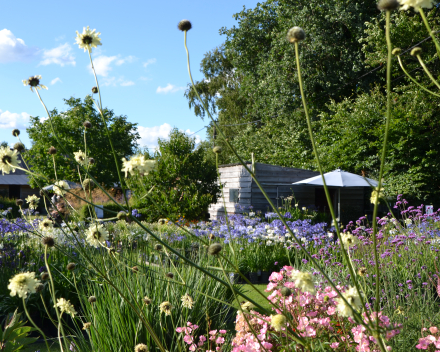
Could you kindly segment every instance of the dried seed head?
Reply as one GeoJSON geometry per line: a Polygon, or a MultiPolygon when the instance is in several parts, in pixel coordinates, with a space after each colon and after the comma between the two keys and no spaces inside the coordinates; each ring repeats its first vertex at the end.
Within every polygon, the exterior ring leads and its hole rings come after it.
{"type": "Polygon", "coordinates": [[[24,202],[23,201],[22,199],[17,199],[16,202],[17,207],[18,206],[22,206],[24,202]]]}
{"type": "Polygon", "coordinates": [[[139,272],[139,268],[136,266],[135,266],[131,268],[132,272],[136,273],[139,272]]]}
{"type": "Polygon", "coordinates": [[[135,346],[135,352],[149,352],[148,349],[148,347],[144,344],[141,343],[135,346]]]}
{"type": "Polygon", "coordinates": [[[48,195],[46,191],[42,189],[40,189],[39,193],[41,197],[48,197],[48,195]]]}
{"type": "Polygon", "coordinates": [[[213,235],[212,233],[208,236],[210,240],[214,240],[215,239],[215,235],[213,235]]]}
{"type": "Polygon", "coordinates": [[[213,152],[217,154],[220,154],[222,152],[222,148],[220,146],[216,146],[213,148],[213,152]]]}
{"type": "Polygon", "coordinates": [[[98,93],[98,89],[95,85],[93,88],[92,86],[92,92],[93,94],[97,94],[98,93]]]}
{"type": "Polygon", "coordinates": [[[401,49],[399,48],[395,48],[392,50],[392,54],[395,55],[400,55],[401,53],[401,49]]]}
{"type": "Polygon", "coordinates": [[[160,251],[164,248],[163,247],[161,244],[156,244],[155,246],[155,250],[160,251]]]}
{"type": "Polygon", "coordinates": [[[93,185],[93,181],[92,180],[87,178],[86,180],[85,178],[82,185],[84,190],[91,190],[93,185]]]}
{"type": "Polygon", "coordinates": [[[44,284],[40,283],[39,283],[37,284],[36,284],[35,288],[35,292],[37,293],[41,292],[44,288],[44,284]]]}
{"type": "Polygon", "coordinates": [[[143,302],[147,305],[151,304],[151,299],[149,297],[145,296],[143,299],[143,302]]]}
{"type": "Polygon", "coordinates": [[[18,129],[13,129],[12,134],[13,136],[18,137],[20,134],[20,130],[18,129]]]}
{"type": "Polygon", "coordinates": [[[299,42],[305,39],[306,35],[305,32],[302,28],[298,27],[293,27],[288,31],[287,36],[287,40],[291,43],[299,42]]]}
{"type": "Polygon", "coordinates": [[[280,292],[281,292],[281,294],[285,297],[290,296],[292,293],[291,289],[287,287],[283,287],[280,292]]]}
{"type": "Polygon", "coordinates": [[[89,121],[85,121],[83,124],[83,125],[86,129],[90,129],[92,126],[91,122],[89,121]]]}
{"type": "Polygon", "coordinates": [[[21,151],[25,150],[25,147],[23,143],[19,142],[18,142],[14,144],[13,148],[19,152],[23,152],[21,151]]]}
{"type": "Polygon", "coordinates": [[[44,281],[49,279],[49,274],[46,272],[42,272],[40,276],[43,281],[44,279],[44,281]]]}
{"type": "Polygon", "coordinates": [[[178,29],[182,31],[187,31],[191,29],[192,27],[192,25],[190,21],[188,20],[181,20],[178,24],[178,29]]]}
{"type": "Polygon", "coordinates": [[[120,211],[119,213],[118,211],[117,218],[119,220],[126,220],[128,214],[126,212],[122,211],[120,211]]]}
{"type": "Polygon", "coordinates": [[[222,249],[222,248],[221,244],[217,243],[212,243],[208,248],[208,253],[211,255],[215,255],[219,254],[222,249]]]}
{"type": "Polygon", "coordinates": [[[159,219],[158,222],[159,225],[165,225],[168,221],[167,220],[162,218],[163,219],[159,219]]]}
{"type": "Polygon", "coordinates": [[[93,165],[95,163],[95,159],[91,157],[90,159],[89,157],[89,164],[93,165]]]}
{"type": "Polygon", "coordinates": [[[66,267],[67,270],[69,271],[73,271],[75,269],[76,265],[76,263],[69,263],[66,267]]]}
{"type": "Polygon", "coordinates": [[[358,271],[358,275],[364,277],[367,273],[367,269],[365,267],[361,267],[358,271]]]}
{"type": "Polygon", "coordinates": [[[97,300],[95,296],[90,296],[88,299],[89,303],[95,303],[97,300]]]}
{"type": "Polygon", "coordinates": [[[55,147],[51,146],[48,151],[48,154],[53,155],[57,153],[57,149],[55,147]]]}
{"type": "Polygon", "coordinates": [[[324,296],[324,300],[323,298],[324,302],[328,302],[329,300],[329,296],[325,295],[327,296],[324,296]]]}
{"type": "Polygon", "coordinates": [[[83,324],[83,328],[81,329],[85,330],[89,330],[91,326],[91,323],[89,322],[87,322],[83,324]]]}
{"type": "Polygon", "coordinates": [[[169,272],[165,274],[166,277],[172,279],[174,278],[174,274],[171,272],[169,272]]]}
{"type": "Polygon", "coordinates": [[[398,0],[380,0],[377,5],[377,8],[381,11],[392,11],[398,9],[398,8],[400,5],[398,0]]]}
{"type": "Polygon", "coordinates": [[[410,53],[413,56],[417,56],[421,54],[422,53],[422,49],[420,47],[416,47],[412,49],[410,53]]]}
{"type": "Polygon", "coordinates": [[[45,236],[47,237],[43,237],[42,242],[42,244],[49,247],[53,247],[55,243],[54,238],[50,236],[45,236]]]}

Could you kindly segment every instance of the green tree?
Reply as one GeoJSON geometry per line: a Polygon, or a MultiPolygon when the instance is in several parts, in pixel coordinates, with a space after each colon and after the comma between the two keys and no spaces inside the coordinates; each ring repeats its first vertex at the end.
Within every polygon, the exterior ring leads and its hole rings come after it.
{"type": "Polygon", "coordinates": [[[157,167],[154,171],[143,177],[131,177],[128,182],[134,196],[134,207],[139,208],[148,221],[156,221],[160,218],[169,218],[175,220],[184,215],[187,220],[203,219],[207,211],[209,204],[216,202],[220,191],[217,181],[217,172],[213,159],[207,155],[207,147],[196,147],[195,138],[190,137],[177,129],[173,129],[170,133],[168,139],[158,139],[159,149],[153,156],[157,161],[157,167]]]}
{"type": "MultiPolygon", "coordinates": [[[[73,152],[84,151],[84,128],[83,123],[87,121],[91,122],[93,128],[87,129],[86,135],[88,156],[94,158],[95,162],[90,169],[91,174],[103,185],[109,187],[119,182],[117,168],[121,168],[122,158],[133,154],[137,146],[137,141],[140,137],[137,131],[137,124],[128,122],[126,116],[116,116],[112,110],[104,109],[104,113],[112,142],[117,155],[118,165],[116,165],[104,124],[99,113],[95,108],[91,97],[87,96],[82,102],[79,98],[71,98],[64,101],[69,108],[64,112],[60,112],[56,109],[51,111],[52,123],[48,120],[41,121],[39,117],[31,117],[29,126],[27,130],[32,145],[25,155],[26,161],[30,163],[33,171],[44,175],[53,181],[55,177],[52,156],[48,154],[48,148],[53,146],[59,151],[55,155],[55,160],[58,178],[73,181],[79,182],[78,166],[73,158],[73,152]],[[54,131],[65,148],[60,145],[54,135],[54,131]]],[[[30,185],[36,187],[36,181],[31,178],[30,185]]]]}

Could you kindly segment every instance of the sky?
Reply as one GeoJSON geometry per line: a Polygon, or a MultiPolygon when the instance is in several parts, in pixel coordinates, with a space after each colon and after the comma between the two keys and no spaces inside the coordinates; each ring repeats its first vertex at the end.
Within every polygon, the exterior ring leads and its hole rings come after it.
{"type": "Polygon", "coordinates": [[[187,100],[183,95],[189,80],[182,32],[177,29],[178,22],[183,19],[191,20],[193,28],[187,33],[193,79],[201,80],[200,63],[205,53],[222,44],[226,38],[218,33],[220,28],[238,25],[232,16],[245,8],[254,8],[258,2],[253,0],[231,0],[213,1],[209,0],[125,1],[59,1],[46,0],[42,2],[25,0],[21,1],[1,1],[2,15],[0,30],[0,141],[7,141],[11,146],[18,140],[11,135],[14,128],[21,129],[20,137],[27,148],[32,145],[26,132],[29,116],[48,117],[36,94],[22,84],[23,80],[35,75],[42,75],[41,83],[49,88],[40,92],[49,111],[55,108],[63,112],[65,108],[63,99],[74,97],[83,99],[95,84],[88,55],[75,44],[76,31],[82,32],[85,25],[101,33],[102,46],[92,50],[92,56],[100,84],[103,106],[113,110],[116,115],[125,115],[130,122],[138,123],[138,131],[141,136],[138,146],[153,148],[157,145],[157,137],[166,138],[173,126],[201,140],[205,140],[207,120],[202,120],[189,109],[187,100]]]}

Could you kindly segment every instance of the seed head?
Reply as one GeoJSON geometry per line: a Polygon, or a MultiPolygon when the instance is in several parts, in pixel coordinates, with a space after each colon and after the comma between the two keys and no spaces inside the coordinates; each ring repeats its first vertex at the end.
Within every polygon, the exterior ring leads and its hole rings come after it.
{"type": "Polygon", "coordinates": [[[51,146],[48,151],[48,154],[53,155],[57,153],[57,149],[55,147],[51,146]]]}
{"type": "Polygon", "coordinates": [[[222,148],[220,146],[216,146],[213,148],[213,152],[217,154],[220,154],[222,152],[222,148]]]}
{"type": "Polygon", "coordinates": [[[83,125],[86,129],[90,129],[92,126],[91,122],[89,121],[85,121],[83,124],[83,125]]]}
{"type": "Polygon", "coordinates": [[[413,56],[417,56],[421,54],[422,53],[422,49],[420,47],[416,47],[412,49],[410,53],[413,56]]]}
{"type": "Polygon", "coordinates": [[[328,298],[330,297],[326,295],[325,297],[324,295],[324,302],[328,302],[330,298],[328,298]]]}
{"type": "Polygon", "coordinates": [[[192,25],[190,21],[188,20],[181,20],[178,24],[178,29],[182,31],[187,31],[191,29],[192,27],[192,25]]]}
{"type": "Polygon", "coordinates": [[[151,304],[151,299],[149,297],[145,296],[143,299],[143,302],[147,305],[151,304]]]}
{"type": "Polygon", "coordinates": [[[156,244],[155,246],[155,250],[160,251],[164,248],[163,247],[161,244],[156,244]]]}
{"type": "Polygon", "coordinates": [[[89,303],[95,303],[97,300],[95,296],[90,296],[88,299],[89,303]]]}
{"type": "Polygon", "coordinates": [[[47,237],[43,237],[42,242],[42,244],[49,247],[53,247],[55,243],[54,238],[50,236],[45,236],[47,237]]]}
{"type": "Polygon", "coordinates": [[[292,293],[291,289],[287,287],[283,287],[280,292],[281,292],[281,294],[285,297],[290,296],[292,293]]]}
{"type": "Polygon", "coordinates": [[[76,263],[69,263],[66,267],[67,270],[69,271],[73,271],[75,269],[76,265],[76,263]]]}
{"type": "Polygon", "coordinates": [[[98,93],[98,89],[95,85],[93,88],[92,86],[92,92],[93,94],[97,94],[98,93]]]}
{"type": "Polygon", "coordinates": [[[81,329],[85,330],[89,330],[91,326],[91,323],[89,322],[87,322],[83,324],[83,328],[81,329]]]}
{"type": "Polygon", "coordinates": [[[381,11],[392,11],[398,9],[398,8],[400,5],[398,0],[380,0],[377,5],[377,8],[381,11]]]}
{"type": "Polygon", "coordinates": [[[135,266],[131,268],[132,272],[137,273],[139,270],[140,269],[136,266],[135,266]]]}
{"type": "Polygon", "coordinates": [[[148,347],[144,344],[141,343],[135,346],[135,352],[149,352],[148,349],[148,347]]]}
{"type": "Polygon", "coordinates": [[[16,201],[16,205],[20,207],[22,206],[24,202],[23,201],[22,199],[17,199],[16,201]]]}
{"type": "Polygon", "coordinates": [[[364,277],[367,273],[367,269],[365,267],[361,267],[358,271],[358,275],[364,277]]]}
{"type": "Polygon", "coordinates": [[[174,278],[174,274],[171,272],[169,272],[165,274],[166,277],[172,279],[174,278]]]}
{"type": "Polygon", "coordinates": [[[46,272],[42,272],[40,276],[43,281],[44,279],[44,281],[49,279],[49,274],[46,272]]]}
{"type": "Polygon", "coordinates": [[[91,157],[90,159],[89,157],[89,164],[93,165],[95,163],[95,159],[91,157]]]}
{"type": "Polygon", "coordinates": [[[159,225],[165,225],[168,221],[167,220],[162,218],[163,219],[159,219],[158,222],[159,225]]]}
{"type": "Polygon", "coordinates": [[[13,129],[12,134],[13,136],[18,137],[20,134],[20,130],[18,129],[13,129]]]}
{"type": "Polygon", "coordinates": [[[93,186],[93,182],[92,180],[87,178],[88,179],[84,179],[82,186],[83,184],[83,189],[88,191],[91,190],[92,186],[93,186]]]}
{"type": "Polygon", "coordinates": [[[37,284],[36,284],[35,288],[35,292],[37,293],[41,292],[44,288],[44,284],[40,283],[39,283],[37,284]]]}
{"type": "Polygon", "coordinates": [[[18,142],[14,144],[13,148],[19,152],[23,152],[21,151],[25,150],[25,147],[23,143],[19,142],[18,142]]]}
{"type": "Polygon", "coordinates": [[[221,244],[217,243],[212,243],[208,248],[208,253],[211,255],[215,255],[219,254],[222,249],[222,248],[221,244]]]}
{"type": "Polygon", "coordinates": [[[209,237],[210,240],[214,240],[215,239],[215,235],[211,233],[208,237],[209,237]]]}
{"type": "Polygon", "coordinates": [[[306,35],[303,29],[299,27],[293,27],[288,31],[287,36],[287,40],[291,43],[299,42],[305,39],[306,35]]]}
{"type": "Polygon", "coordinates": [[[399,48],[395,48],[392,50],[392,54],[395,55],[400,55],[401,51],[401,49],[399,48]]]}
{"type": "Polygon", "coordinates": [[[126,212],[122,211],[120,211],[119,213],[118,211],[117,218],[119,220],[124,220],[126,219],[128,214],[126,212]]]}

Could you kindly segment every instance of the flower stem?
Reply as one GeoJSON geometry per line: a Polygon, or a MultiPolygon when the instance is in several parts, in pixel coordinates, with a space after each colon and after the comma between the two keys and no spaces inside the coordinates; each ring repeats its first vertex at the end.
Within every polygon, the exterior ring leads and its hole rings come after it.
{"type": "Polygon", "coordinates": [[[38,327],[32,319],[29,314],[26,306],[25,297],[23,297],[23,305],[25,313],[27,317],[31,323],[42,335],[44,339],[48,352],[50,352],[50,348],[45,335],[42,330],[38,327]]]}

